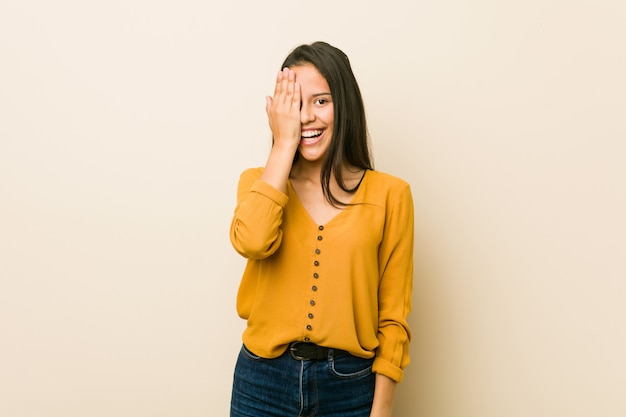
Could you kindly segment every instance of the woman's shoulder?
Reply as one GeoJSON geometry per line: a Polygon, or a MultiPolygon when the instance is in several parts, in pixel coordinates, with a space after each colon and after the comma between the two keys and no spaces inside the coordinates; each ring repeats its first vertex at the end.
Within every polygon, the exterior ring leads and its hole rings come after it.
{"type": "Polygon", "coordinates": [[[401,201],[407,201],[412,200],[412,194],[410,186],[408,182],[396,176],[380,171],[371,170],[366,172],[366,175],[362,184],[363,189],[359,194],[358,200],[364,203],[370,204],[374,206],[385,207],[397,204],[401,201]]]}
{"type": "Polygon", "coordinates": [[[366,173],[368,179],[368,183],[374,186],[386,189],[400,189],[409,188],[410,186],[408,182],[401,178],[388,173],[375,170],[371,170],[366,173]]]}
{"type": "Polygon", "coordinates": [[[240,175],[240,179],[256,180],[260,178],[263,172],[264,168],[262,167],[251,167],[253,168],[248,168],[243,171],[240,175]]]}

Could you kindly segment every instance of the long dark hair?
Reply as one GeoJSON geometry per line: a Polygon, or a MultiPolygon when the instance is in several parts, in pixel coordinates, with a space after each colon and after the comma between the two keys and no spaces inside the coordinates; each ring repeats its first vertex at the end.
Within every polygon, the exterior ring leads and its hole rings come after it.
{"type": "MultiPolygon", "coordinates": [[[[352,188],[348,188],[343,177],[343,168],[346,164],[360,169],[371,170],[373,166],[369,145],[364,105],[361,93],[347,56],[339,49],[325,42],[316,42],[296,47],[287,57],[280,68],[311,64],[318,69],[329,85],[334,111],[334,124],[331,143],[322,163],[321,176],[321,184],[325,198],[332,205],[336,207],[347,205],[334,197],[329,188],[331,172],[340,188],[345,191],[351,193],[355,192],[361,182],[352,188]]],[[[295,156],[294,162],[299,158],[299,151],[295,156]]]]}

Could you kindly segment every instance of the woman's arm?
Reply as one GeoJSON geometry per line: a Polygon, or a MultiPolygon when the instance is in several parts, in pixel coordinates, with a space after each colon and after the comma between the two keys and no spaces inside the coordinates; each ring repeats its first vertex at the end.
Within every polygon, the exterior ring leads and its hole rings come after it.
{"type": "Polygon", "coordinates": [[[244,171],[240,177],[237,194],[237,202],[230,228],[230,239],[233,246],[243,257],[254,259],[262,259],[272,255],[280,246],[282,239],[282,231],[281,227],[284,207],[288,201],[288,196],[280,192],[270,185],[259,180],[263,170],[257,168],[244,171]]]}
{"type": "Polygon", "coordinates": [[[386,376],[397,382],[401,382],[403,375],[403,370],[409,363],[409,346],[411,334],[407,320],[412,306],[413,254],[413,229],[414,225],[412,197],[409,185],[405,183],[396,184],[387,196],[387,210],[384,235],[379,248],[379,266],[381,273],[378,290],[378,337],[379,345],[376,350],[376,355],[373,365],[373,371],[386,376]]]}
{"type": "Polygon", "coordinates": [[[232,222],[230,235],[233,246],[242,255],[248,258],[257,259],[265,258],[273,254],[281,244],[282,238],[281,224],[283,207],[287,202],[286,187],[296,150],[300,140],[300,110],[301,102],[300,87],[295,81],[295,72],[286,68],[278,73],[273,97],[266,97],[266,110],[273,137],[273,145],[265,167],[259,177],[256,170],[250,170],[243,173],[238,186],[238,202],[232,222]]]}
{"type": "Polygon", "coordinates": [[[397,383],[389,378],[381,374],[376,374],[376,380],[373,404],[370,417],[392,417],[393,403],[395,395],[395,391],[397,383]]]}

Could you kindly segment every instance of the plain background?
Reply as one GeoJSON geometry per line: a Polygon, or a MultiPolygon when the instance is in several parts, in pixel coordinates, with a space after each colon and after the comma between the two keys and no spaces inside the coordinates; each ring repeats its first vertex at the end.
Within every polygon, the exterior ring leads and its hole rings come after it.
{"type": "Polygon", "coordinates": [[[396,417],[620,417],[626,415],[626,157],[626,3],[618,0],[579,0],[295,1],[0,0],[0,415],[8,417],[198,417],[227,415],[233,368],[244,324],[235,313],[235,296],[244,262],[229,245],[228,234],[239,173],[247,167],[264,165],[271,142],[263,105],[283,57],[298,44],[324,39],[348,53],[364,94],[377,168],[411,182],[416,208],[416,237],[412,361],[397,394],[396,417]]]}

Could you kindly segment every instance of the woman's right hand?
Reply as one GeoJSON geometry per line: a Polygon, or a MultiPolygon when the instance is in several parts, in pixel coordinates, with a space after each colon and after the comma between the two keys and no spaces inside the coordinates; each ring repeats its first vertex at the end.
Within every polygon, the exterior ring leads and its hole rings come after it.
{"type": "Polygon", "coordinates": [[[301,100],[300,86],[295,80],[295,75],[294,71],[288,68],[284,68],[277,76],[275,89],[273,97],[266,96],[266,111],[268,116],[270,128],[273,134],[274,147],[284,147],[291,149],[295,152],[300,142],[301,130],[301,122],[300,118],[301,100]]]}

